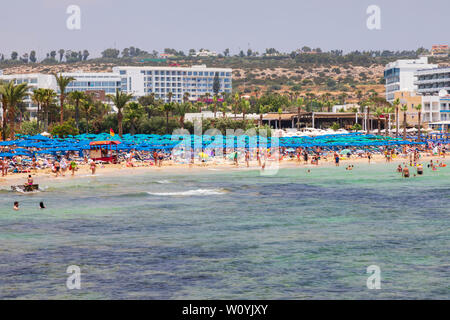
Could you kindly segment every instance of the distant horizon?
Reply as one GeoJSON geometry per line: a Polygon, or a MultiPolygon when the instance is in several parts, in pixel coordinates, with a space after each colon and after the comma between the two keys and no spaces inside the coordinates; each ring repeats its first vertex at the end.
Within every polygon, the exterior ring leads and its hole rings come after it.
{"type": "Polygon", "coordinates": [[[186,54],[191,49],[205,48],[220,53],[228,47],[233,55],[249,48],[260,53],[272,47],[280,51],[288,53],[304,46],[320,48],[324,51],[342,50],[346,53],[353,51],[387,50],[391,51],[416,50],[421,47],[428,49],[433,45],[449,44],[447,14],[450,10],[450,3],[439,0],[430,0],[425,3],[417,0],[400,0],[392,2],[385,0],[344,0],[337,3],[333,0],[323,0],[315,2],[280,0],[275,3],[268,0],[250,1],[229,0],[225,6],[204,0],[180,1],[153,4],[145,1],[131,0],[125,3],[118,0],[26,0],[21,2],[11,2],[2,11],[0,19],[0,36],[2,40],[0,51],[7,59],[14,50],[20,55],[35,50],[39,61],[45,58],[47,53],[53,50],[88,50],[91,58],[100,57],[102,51],[108,48],[122,49],[133,46],[149,52],[155,50],[161,53],[166,47],[181,50],[186,54]],[[81,30],[68,30],[66,23],[70,15],[65,12],[70,4],[81,8],[81,30]],[[381,30],[369,30],[365,24],[369,16],[366,11],[371,4],[380,7],[381,30]]]}

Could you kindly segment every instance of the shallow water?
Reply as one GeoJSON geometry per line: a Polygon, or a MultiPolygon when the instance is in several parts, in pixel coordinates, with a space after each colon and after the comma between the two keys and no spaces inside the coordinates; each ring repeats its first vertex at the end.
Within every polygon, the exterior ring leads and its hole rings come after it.
{"type": "Polygon", "coordinates": [[[235,170],[182,174],[161,174],[150,171],[142,175],[115,177],[100,176],[52,182],[44,184],[45,191],[27,195],[0,190],[0,298],[49,299],[354,299],[410,298],[450,299],[450,206],[450,167],[433,172],[425,167],[425,176],[402,179],[395,171],[396,165],[358,165],[353,171],[332,167],[313,168],[309,174],[305,168],[283,169],[275,176],[260,176],[259,171],[235,170]],[[68,265],[78,265],[81,269],[81,290],[69,291],[66,287],[68,265]],[[369,290],[366,285],[368,265],[378,265],[381,269],[381,290],[369,290]],[[11,211],[12,203],[17,200],[22,205],[19,212],[11,211]],[[39,201],[44,201],[48,209],[38,210],[39,201]]]}

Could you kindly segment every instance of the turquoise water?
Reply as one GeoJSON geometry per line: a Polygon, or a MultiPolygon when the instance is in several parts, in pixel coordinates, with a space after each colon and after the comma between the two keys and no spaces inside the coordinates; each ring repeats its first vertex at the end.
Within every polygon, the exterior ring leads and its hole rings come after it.
{"type": "Polygon", "coordinates": [[[262,177],[258,171],[237,170],[196,172],[188,174],[164,174],[153,171],[140,175],[113,177],[99,176],[44,183],[45,192],[25,195],[0,190],[0,298],[47,299],[345,299],[422,299],[450,299],[450,206],[450,167],[433,172],[425,167],[425,176],[402,179],[395,171],[396,165],[359,165],[352,171],[346,171],[344,167],[318,167],[307,173],[306,168],[282,169],[277,176],[262,177]],[[68,265],[78,265],[81,269],[81,290],[69,291],[66,287],[68,265]],[[378,265],[381,269],[381,290],[369,290],[366,285],[368,265],[378,265]],[[11,211],[12,203],[17,200],[22,204],[19,212],[11,211]],[[39,201],[44,201],[48,208],[42,211],[37,208],[39,201]]]}

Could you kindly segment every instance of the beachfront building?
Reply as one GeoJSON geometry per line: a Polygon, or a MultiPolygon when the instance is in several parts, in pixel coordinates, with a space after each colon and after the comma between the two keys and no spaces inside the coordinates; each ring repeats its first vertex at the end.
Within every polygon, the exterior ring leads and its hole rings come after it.
{"type": "MultiPolygon", "coordinates": [[[[423,97],[419,95],[414,92],[408,91],[399,91],[394,94],[394,99],[399,99],[401,105],[407,105],[406,118],[407,127],[417,126],[418,122],[418,110],[415,108],[420,104],[422,104],[422,114],[421,123],[425,124],[431,121],[435,121],[436,115],[432,110],[431,105],[425,108],[424,104],[423,97]]],[[[399,105],[399,112],[398,123],[396,120],[395,123],[399,125],[399,131],[404,125],[404,114],[399,105]]]]}
{"type": "Polygon", "coordinates": [[[428,63],[428,57],[422,57],[418,59],[397,60],[386,65],[384,72],[386,95],[386,100],[391,103],[395,100],[395,92],[402,91],[414,91],[417,89],[417,85],[414,83],[416,75],[415,74],[418,70],[433,69],[438,67],[437,65],[428,63]]]}
{"type": "MultiPolygon", "coordinates": [[[[66,89],[66,94],[75,91],[79,91],[89,93],[93,95],[96,100],[104,102],[108,102],[107,95],[110,94],[115,94],[116,90],[121,88],[121,79],[119,75],[115,73],[93,73],[76,72],[72,73],[61,73],[65,77],[72,77],[76,79],[69,83],[66,89]]],[[[54,89],[60,94],[58,87],[54,89]]]]}
{"type": "Polygon", "coordinates": [[[120,75],[121,79],[121,90],[137,97],[148,95],[153,93],[156,99],[160,99],[167,102],[169,98],[168,92],[172,92],[172,101],[178,102],[182,102],[184,93],[188,93],[191,101],[196,101],[208,93],[212,96],[214,94],[213,89],[213,84],[216,73],[219,78],[220,88],[219,92],[232,93],[232,69],[226,68],[208,68],[204,65],[199,66],[185,67],[114,67],[113,72],[120,75]]]}
{"type": "Polygon", "coordinates": [[[450,95],[446,95],[444,96],[440,96],[440,121],[450,121],[450,95]]]}
{"type": "Polygon", "coordinates": [[[423,95],[436,95],[445,90],[444,94],[450,93],[450,67],[443,68],[438,68],[419,70],[414,75],[418,78],[414,83],[417,87],[417,92],[423,95]]]}
{"type": "Polygon", "coordinates": [[[27,84],[29,88],[27,91],[27,95],[23,101],[27,108],[30,113],[30,118],[35,118],[37,111],[37,106],[32,100],[32,94],[34,90],[39,88],[52,89],[56,89],[56,80],[53,75],[49,75],[38,73],[32,74],[12,74],[8,75],[0,74],[0,81],[8,82],[13,81],[16,85],[24,83],[28,83],[27,84]]]}

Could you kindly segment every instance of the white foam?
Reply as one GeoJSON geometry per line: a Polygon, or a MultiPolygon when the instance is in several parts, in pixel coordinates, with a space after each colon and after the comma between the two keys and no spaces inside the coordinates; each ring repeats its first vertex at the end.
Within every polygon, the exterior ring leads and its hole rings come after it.
{"type": "Polygon", "coordinates": [[[160,181],[156,181],[156,183],[161,184],[165,184],[172,183],[168,180],[158,180],[160,181]]]}
{"type": "Polygon", "coordinates": [[[196,189],[194,190],[183,191],[177,192],[162,192],[158,193],[152,192],[146,192],[150,195],[161,196],[194,196],[213,195],[217,195],[224,194],[227,192],[221,189],[196,189]]]}

